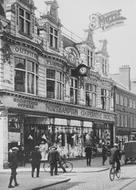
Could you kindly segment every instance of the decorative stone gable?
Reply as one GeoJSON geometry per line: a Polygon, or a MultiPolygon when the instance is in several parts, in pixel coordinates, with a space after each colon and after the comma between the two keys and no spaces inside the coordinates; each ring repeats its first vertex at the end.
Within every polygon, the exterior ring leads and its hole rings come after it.
{"type": "Polygon", "coordinates": [[[87,32],[87,36],[85,40],[85,43],[93,49],[95,49],[95,47],[93,39],[93,30],[91,30],[90,28],[87,30],[84,31],[87,32]]]}
{"type": "Polygon", "coordinates": [[[48,1],[49,0],[45,1],[45,2],[47,6],[47,15],[49,16],[58,22],[59,18],[58,17],[58,7],[59,9],[58,4],[56,0],[50,1],[52,0],[48,1]]]}

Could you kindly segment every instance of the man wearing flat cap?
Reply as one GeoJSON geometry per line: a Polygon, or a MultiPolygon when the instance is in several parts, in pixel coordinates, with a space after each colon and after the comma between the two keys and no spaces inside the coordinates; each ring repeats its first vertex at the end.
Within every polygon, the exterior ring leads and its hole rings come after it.
{"type": "Polygon", "coordinates": [[[18,156],[17,158],[18,148],[16,147],[12,147],[12,148],[9,154],[9,166],[11,169],[11,174],[8,188],[13,188],[14,186],[12,184],[13,179],[14,181],[15,186],[18,186],[19,184],[18,185],[16,177],[17,173],[16,170],[18,166],[18,156]]]}
{"type": "Polygon", "coordinates": [[[32,173],[31,172],[33,178],[34,176],[35,168],[37,170],[36,177],[39,177],[40,167],[40,161],[42,157],[39,149],[39,146],[35,146],[35,147],[31,154],[31,159],[32,173]]]}

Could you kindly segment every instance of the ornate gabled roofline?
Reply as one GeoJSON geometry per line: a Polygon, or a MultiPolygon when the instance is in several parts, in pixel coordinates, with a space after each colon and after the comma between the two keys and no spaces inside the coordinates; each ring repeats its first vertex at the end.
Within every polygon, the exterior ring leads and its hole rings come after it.
{"type": "Polygon", "coordinates": [[[41,15],[40,18],[43,19],[47,19],[54,24],[60,27],[62,27],[63,26],[60,21],[60,19],[57,20],[49,15],[41,15]]]}
{"type": "Polygon", "coordinates": [[[45,51],[42,46],[36,43],[29,40],[20,38],[18,37],[12,36],[12,35],[5,32],[3,32],[2,38],[4,38],[2,39],[11,43],[11,44],[22,45],[25,47],[27,47],[34,50],[39,54],[44,57],[48,58],[52,58],[65,64],[68,64],[66,58],[63,56],[49,52],[45,51]]]}

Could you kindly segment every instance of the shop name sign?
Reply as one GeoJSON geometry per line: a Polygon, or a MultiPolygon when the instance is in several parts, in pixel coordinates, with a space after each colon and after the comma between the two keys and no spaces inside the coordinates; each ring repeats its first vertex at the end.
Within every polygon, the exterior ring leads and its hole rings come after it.
{"type": "Polygon", "coordinates": [[[104,31],[113,27],[114,26],[116,26],[124,23],[124,20],[126,20],[126,18],[122,16],[121,15],[121,11],[122,11],[120,8],[119,10],[115,10],[102,15],[98,13],[90,15],[89,17],[90,23],[90,29],[93,30],[99,29],[99,28],[103,30],[104,31]]]}
{"type": "Polygon", "coordinates": [[[14,46],[12,49],[13,52],[16,53],[26,56],[30,57],[37,60],[38,57],[37,54],[29,49],[19,46],[14,46]]]}
{"type": "Polygon", "coordinates": [[[33,107],[38,105],[38,102],[36,101],[34,101],[22,98],[16,98],[16,97],[12,100],[17,103],[17,106],[21,108],[26,108],[33,109],[35,108],[33,107]]]}
{"type": "Polygon", "coordinates": [[[51,103],[46,103],[46,112],[50,113],[59,114],[70,116],[75,116],[84,118],[97,119],[103,120],[114,121],[114,119],[115,119],[113,114],[100,112],[101,111],[88,110],[84,109],[74,108],[70,106],[59,105],[51,103]]]}

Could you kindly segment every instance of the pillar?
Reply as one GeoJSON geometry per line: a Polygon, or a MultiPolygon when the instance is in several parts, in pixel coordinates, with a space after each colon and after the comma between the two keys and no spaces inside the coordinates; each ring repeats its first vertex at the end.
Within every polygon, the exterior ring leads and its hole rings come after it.
{"type": "Polygon", "coordinates": [[[0,110],[0,169],[6,168],[7,167],[8,159],[8,115],[6,110],[0,110]]]}

